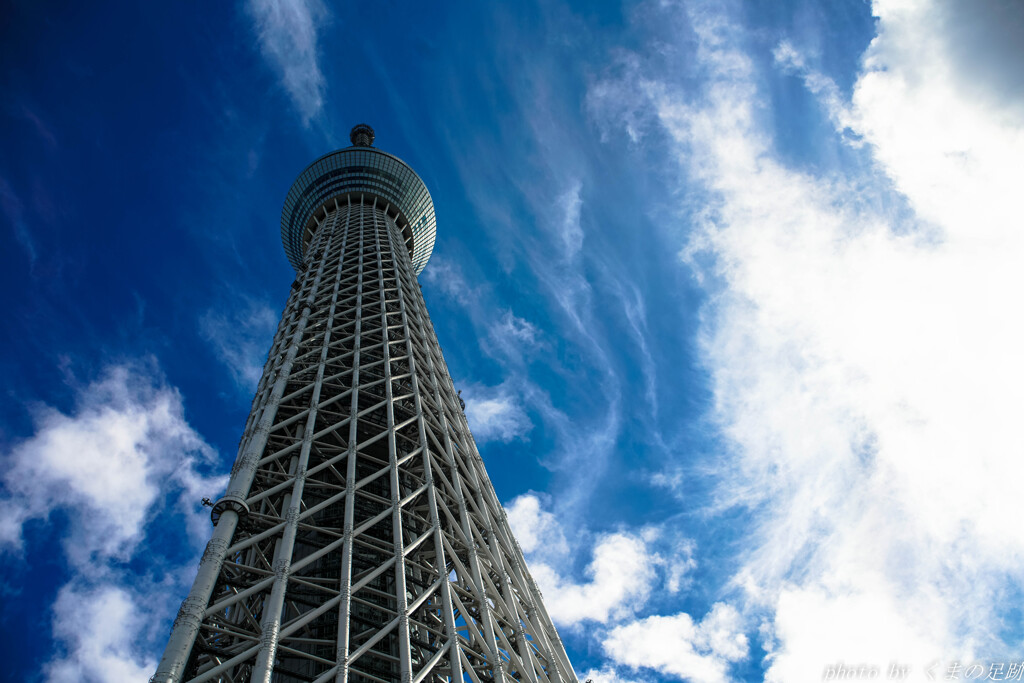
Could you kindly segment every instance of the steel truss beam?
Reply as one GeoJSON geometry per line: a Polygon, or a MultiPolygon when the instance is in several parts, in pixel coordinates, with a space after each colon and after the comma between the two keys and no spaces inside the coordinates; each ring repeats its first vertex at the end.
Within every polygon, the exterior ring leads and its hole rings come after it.
{"type": "Polygon", "coordinates": [[[476,449],[429,318],[404,238],[388,205],[373,196],[349,197],[320,214],[265,366],[226,494],[214,507],[215,530],[201,561],[193,589],[182,605],[154,682],[256,682],[415,683],[440,681],[576,683],[575,675],[476,449]]]}

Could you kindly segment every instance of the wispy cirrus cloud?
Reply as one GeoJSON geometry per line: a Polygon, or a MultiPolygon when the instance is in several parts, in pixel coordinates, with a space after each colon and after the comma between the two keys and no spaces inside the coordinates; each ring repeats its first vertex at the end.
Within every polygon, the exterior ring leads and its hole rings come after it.
{"type": "Polygon", "coordinates": [[[498,321],[491,324],[486,337],[482,342],[489,353],[500,357],[513,364],[521,364],[529,354],[544,344],[542,332],[531,322],[514,314],[511,310],[506,310],[498,321]]]}
{"type": "Polygon", "coordinates": [[[14,234],[15,239],[24,249],[29,260],[30,266],[34,267],[38,259],[38,251],[29,229],[25,221],[23,204],[9,183],[5,178],[0,177],[0,206],[14,234]]]}
{"type": "Polygon", "coordinates": [[[319,32],[329,20],[330,15],[326,6],[319,0],[249,0],[246,7],[259,41],[261,53],[275,72],[306,125],[319,114],[322,108],[326,82],[319,64],[318,43],[319,32]]]}
{"type": "Polygon", "coordinates": [[[583,248],[584,234],[580,221],[583,201],[581,196],[582,184],[578,178],[569,185],[565,191],[556,199],[556,205],[560,211],[560,220],[557,225],[556,232],[560,240],[564,258],[568,260],[574,259],[583,248]]]}
{"type": "Polygon", "coordinates": [[[206,311],[199,319],[199,332],[206,341],[210,343],[215,354],[229,370],[240,393],[247,397],[255,391],[263,371],[263,367],[278,321],[278,316],[267,304],[245,297],[234,300],[234,306],[216,306],[206,311]]]}
{"type": "MultiPolygon", "coordinates": [[[[605,418],[588,427],[553,402],[549,391],[523,374],[523,366],[532,353],[546,343],[545,336],[549,334],[513,312],[494,305],[492,291],[469,281],[459,263],[436,254],[423,274],[423,282],[466,310],[482,349],[502,364],[509,378],[497,389],[467,388],[464,396],[471,428],[481,443],[490,440],[508,441],[525,436],[532,426],[526,410],[534,411],[557,436],[559,447],[545,461],[546,466],[576,472],[575,486],[560,501],[568,507],[585,499],[588,486],[593,485],[607,463],[621,428],[619,380],[609,368],[606,342],[593,332],[581,316],[593,318],[590,302],[590,287],[578,265],[567,268],[563,259],[545,263],[540,259],[536,265],[544,270],[542,277],[555,279],[549,285],[564,299],[558,303],[568,317],[570,332],[586,349],[604,381],[600,388],[610,401],[605,418]],[[566,278],[572,291],[561,290],[557,283],[566,278]],[[587,468],[580,469],[581,462],[587,462],[587,468]]],[[[563,244],[562,234],[578,232],[580,204],[577,187],[564,197],[563,207],[552,239],[558,244],[563,244]]],[[[575,247],[567,248],[567,259],[578,262],[581,256],[575,247]]]]}
{"type": "Polygon", "coordinates": [[[461,305],[469,308],[474,317],[479,317],[484,313],[484,309],[479,299],[480,295],[478,289],[471,286],[457,262],[438,254],[432,256],[429,265],[421,276],[424,282],[434,287],[461,305]]]}
{"type": "Polygon", "coordinates": [[[53,131],[52,127],[46,122],[40,112],[26,101],[22,101],[18,109],[18,113],[26,120],[30,123],[34,131],[46,144],[49,149],[53,150],[59,146],[57,138],[53,131]]]}

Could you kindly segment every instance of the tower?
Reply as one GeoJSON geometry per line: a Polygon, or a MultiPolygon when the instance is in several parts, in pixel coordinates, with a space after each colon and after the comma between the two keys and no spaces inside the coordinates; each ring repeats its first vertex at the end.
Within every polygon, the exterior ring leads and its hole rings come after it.
{"type": "Polygon", "coordinates": [[[169,642],[153,682],[384,683],[529,681],[576,683],[576,678],[477,451],[435,335],[416,279],[431,255],[435,234],[434,206],[424,183],[403,161],[373,147],[373,129],[360,124],[351,130],[351,146],[323,156],[305,169],[289,190],[282,214],[282,241],[297,275],[265,365],[225,495],[212,506],[213,533],[200,562],[197,577],[174,622],[169,642]]]}

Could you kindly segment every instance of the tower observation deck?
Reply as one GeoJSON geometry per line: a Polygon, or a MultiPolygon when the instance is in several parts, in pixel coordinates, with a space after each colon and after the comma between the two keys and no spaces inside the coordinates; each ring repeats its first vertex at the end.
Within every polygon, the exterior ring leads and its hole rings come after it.
{"type": "Polygon", "coordinates": [[[153,682],[203,682],[500,683],[515,681],[578,683],[485,470],[445,364],[416,279],[432,253],[436,227],[432,199],[420,177],[400,159],[373,147],[374,130],[363,124],[352,129],[351,145],[312,162],[287,193],[281,220],[282,242],[297,275],[268,357],[225,495],[212,506],[213,534],[202,557],[194,585],[181,607],[153,682]]]}

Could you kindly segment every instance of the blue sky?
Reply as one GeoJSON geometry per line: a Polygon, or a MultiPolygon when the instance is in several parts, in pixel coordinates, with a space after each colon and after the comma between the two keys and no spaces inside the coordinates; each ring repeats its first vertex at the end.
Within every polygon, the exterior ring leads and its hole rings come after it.
{"type": "Polygon", "coordinates": [[[823,680],[836,666],[906,667],[908,681],[979,672],[1005,677],[1023,654],[1024,533],[1018,521],[1024,466],[1024,369],[1019,294],[1024,287],[1021,187],[1024,152],[1024,13],[1015,2],[838,1],[447,4],[253,1],[196,5],[7,2],[0,11],[0,295],[3,299],[0,417],[0,615],[5,681],[144,681],[151,674],[210,527],[200,500],[222,489],[292,274],[279,241],[279,213],[287,188],[310,160],[346,144],[349,127],[364,120],[377,130],[377,145],[410,163],[432,192],[438,216],[437,247],[420,283],[486,464],[578,673],[599,683],[823,680]]]}

